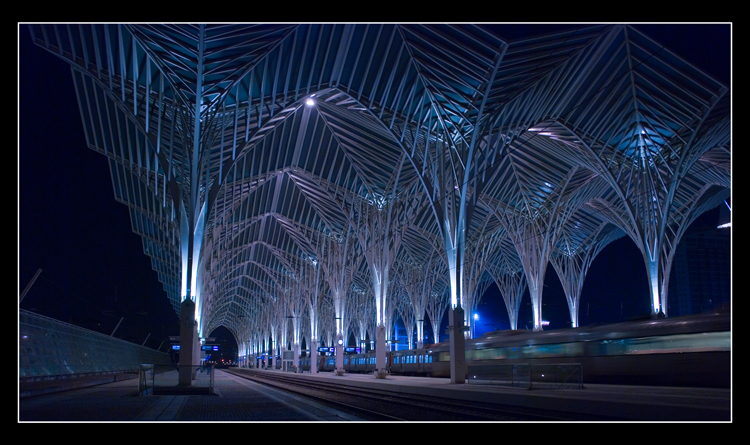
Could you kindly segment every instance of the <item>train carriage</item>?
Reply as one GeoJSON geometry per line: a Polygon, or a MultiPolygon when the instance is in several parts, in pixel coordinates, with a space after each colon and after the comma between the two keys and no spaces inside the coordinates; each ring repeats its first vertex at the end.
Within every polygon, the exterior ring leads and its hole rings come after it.
{"type": "Polygon", "coordinates": [[[428,353],[428,349],[413,349],[415,350],[399,351],[393,352],[393,362],[390,368],[390,373],[395,374],[418,376],[426,376],[430,374],[430,367],[432,360],[432,355],[428,353]]]}
{"type": "MultiPolygon", "coordinates": [[[[708,314],[652,320],[652,319],[613,324],[535,332],[527,331],[494,331],[466,342],[467,379],[469,368],[480,365],[531,364],[581,364],[583,383],[640,384],[718,387],[729,387],[731,379],[731,321],[729,311],[718,311],[708,314]]],[[[387,372],[392,374],[439,377],[450,377],[450,351],[448,341],[413,350],[391,351],[386,352],[387,372]]],[[[357,373],[373,373],[376,366],[375,351],[360,354],[351,354],[344,357],[344,372],[357,373]]],[[[328,373],[335,370],[336,356],[325,356],[321,370],[328,373]]]]}
{"type": "MultiPolygon", "coordinates": [[[[587,327],[536,332],[526,331],[496,331],[466,342],[467,379],[469,366],[509,364],[543,364],[580,363],[584,383],[638,384],[653,385],[728,387],[731,379],[731,324],[729,312],[718,311],[708,314],[662,319],[637,321],[587,327]]],[[[450,377],[450,350],[446,342],[433,348],[434,361],[430,374],[435,377],[450,377]]]]}

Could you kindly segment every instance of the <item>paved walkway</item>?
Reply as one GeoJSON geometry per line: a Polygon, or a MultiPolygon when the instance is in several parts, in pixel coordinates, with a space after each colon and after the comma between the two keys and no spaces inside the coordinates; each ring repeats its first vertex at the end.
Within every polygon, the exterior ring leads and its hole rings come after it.
{"type": "Polygon", "coordinates": [[[360,419],[318,404],[265,387],[218,370],[215,376],[215,395],[159,395],[137,396],[138,379],[134,379],[40,396],[19,399],[18,420],[22,422],[100,422],[123,421],[138,422],[149,421],[168,422],[175,421],[206,422],[226,421],[299,422],[322,421],[334,422],[345,421],[356,421],[360,419]]]}

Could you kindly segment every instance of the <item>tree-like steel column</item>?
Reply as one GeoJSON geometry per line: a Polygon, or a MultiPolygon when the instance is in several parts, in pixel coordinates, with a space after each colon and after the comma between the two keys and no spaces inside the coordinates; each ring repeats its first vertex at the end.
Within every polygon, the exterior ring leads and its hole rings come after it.
{"type": "Polygon", "coordinates": [[[597,92],[580,98],[560,114],[557,123],[563,130],[549,133],[554,137],[567,133],[577,138],[576,144],[561,149],[577,147],[573,154],[580,163],[589,167],[608,182],[617,195],[617,200],[597,200],[599,206],[638,246],[642,253],[649,282],[652,316],[666,316],[666,298],[671,252],[679,241],[679,227],[687,220],[682,213],[688,206],[689,197],[679,197],[683,181],[690,180],[690,170],[706,152],[716,148],[729,151],[730,128],[728,88],[659,47],[648,46],[653,41],[630,27],[616,27],[610,32],[611,38],[602,43],[602,48],[615,47],[623,49],[621,67],[614,67],[609,59],[600,54],[590,62],[592,69],[579,77],[579,85],[601,85],[597,92]],[[624,111],[614,116],[610,113],[614,106],[624,111]],[[652,59],[661,60],[657,66],[647,63],[652,59]],[[663,88],[666,78],[671,88],[663,88]]]}
{"type": "Polygon", "coordinates": [[[535,331],[542,330],[542,296],[546,269],[553,247],[565,221],[574,208],[573,203],[563,199],[565,195],[569,184],[577,170],[575,166],[555,187],[554,191],[550,188],[543,205],[530,206],[516,195],[514,198],[506,197],[507,202],[515,202],[518,207],[512,208],[505,206],[494,209],[495,214],[504,226],[506,232],[515,246],[525,273],[532,304],[534,327],[535,331]]]}
{"type": "Polygon", "coordinates": [[[394,298],[396,305],[396,312],[404,324],[407,336],[408,345],[408,349],[413,349],[414,328],[416,320],[415,314],[408,293],[400,286],[394,284],[398,282],[394,273],[394,283],[393,290],[390,297],[394,298]]]}
{"type": "MultiPolygon", "coordinates": [[[[566,231],[561,235],[561,239],[556,250],[550,258],[552,264],[559,277],[565,293],[570,313],[571,327],[575,328],[579,327],[579,307],[580,297],[587,271],[594,259],[608,244],[625,234],[615,226],[609,223],[599,223],[595,228],[588,228],[588,235],[583,239],[566,231]]],[[[583,233],[587,230],[582,226],[591,224],[591,220],[578,212],[570,218],[568,225],[574,225],[575,233],[583,233]]]]}
{"type": "Polygon", "coordinates": [[[280,332],[281,341],[276,349],[278,350],[282,360],[284,351],[288,351],[288,343],[289,321],[291,320],[292,327],[291,334],[291,346],[293,353],[293,360],[294,366],[299,366],[299,351],[301,339],[301,316],[304,303],[299,282],[300,276],[292,271],[288,271],[282,275],[278,275],[277,282],[277,304],[274,311],[276,323],[280,332]]]}
{"type": "MultiPolygon", "coordinates": [[[[388,303],[388,291],[391,278],[391,269],[402,240],[403,234],[408,224],[408,204],[401,200],[397,200],[395,196],[385,197],[376,197],[371,204],[360,199],[352,203],[351,215],[350,220],[355,229],[366,260],[370,270],[371,283],[375,300],[376,320],[375,334],[376,340],[376,376],[384,379],[386,372],[386,307],[388,303]]],[[[399,173],[397,173],[394,189],[398,186],[399,173]]]]}
{"type": "Polygon", "coordinates": [[[526,278],[520,266],[514,273],[507,269],[496,271],[492,268],[490,273],[495,281],[497,286],[501,293],[509,317],[510,327],[511,330],[518,330],[518,318],[521,301],[526,289],[526,278]]]}
{"type": "MultiPolygon", "coordinates": [[[[443,262],[434,249],[431,249],[427,259],[421,259],[421,262],[417,264],[400,264],[399,275],[406,291],[410,302],[416,324],[417,332],[416,346],[420,349],[424,346],[424,320],[427,313],[428,301],[433,290],[434,285],[438,277],[435,266],[437,262],[443,262]]],[[[430,315],[431,320],[434,316],[430,315]]]]}
{"type": "Polygon", "coordinates": [[[300,272],[300,291],[307,307],[310,320],[310,339],[309,343],[311,366],[311,373],[317,373],[318,369],[317,363],[318,353],[317,349],[319,345],[319,308],[320,273],[321,268],[317,259],[309,259],[305,266],[302,266],[300,272]]]}
{"type": "MultiPolygon", "coordinates": [[[[191,300],[198,301],[198,290],[196,282],[203,233],[203,224],[205,220],[205,206],[202,212],[198,188],[200,184],[199,170],[201,151],[201,118],[203,99],[203,59],[205,28],[203,24],[199,28],[197,55],[197,69],[193,120],[192,153],[190,160],[190,192],[185,194],[187,198],[187,208],[185,200],[180,202],[180,240],[182,255],[182,293],[184,301],[191,300]]],[[[180,385],[190,385],[194,375],[192,365],[196,365],[198,357],[191,354],[189,363],[181,363],[179,381],[180,385]]],[[[199,333],[196,328],[190,327],[187,322],[181,324],[180,336],[182,344],[193,346],[198,340],[199,333]]],[[[180,315],[195,318],[196,305],[183,302],[181,306],[181,311],[188,311],[188,315],[180,315]]]]}
{"type": "Polygon", "coordinates": [[[465,335],[468,339],[473,337],[472,330],[474,323],[473,315],[484,293],[493,280],[486,278],[485,272],[492,254],[502,235],[501,231],[488,229],[488,225],[491,219],[495,219],[491,212],[486,214],[479,228],[475,232],[468,244],[465,252],[463,280],[465,317],[464,323],[467,328],[465,335]]]}
{"type": "Polygon", "coordinates": [[[352,289],[352,308],[354,313],[359,314],[353,322],[356,328],[357,336],[357,341],[356,346],[361,347],[361,352],[364,353],[366,347],[365,342],[367,334],[371,327],[374,317],[374,301],[371,294],[371,288],[368,286],[358,286],[354,285],[352,289]]]}
{"type": "MultiPolygon", "coordinates": [[[[384,341],[387,347],[386,350],[392,350],[393,346],[393,343],[388,344],[388,337],[395,331],[396,315],[398,303],[396,298],[388,298],[385,303],[384,314],[384,327],[383,331],[384,341]]],[[[395,291],[396,283],[395,281],[390,281],[388,291],[388,295],[393,295],[395,291]]]]}
{"type": "Polygon", "coordinates": [[[324,255],[321,261],[331,291],[335,316],[335,331],[336,363],[336,372],[341,376],[344,372],[343,364],[344,346],[344,334],[345,330],[344,323],[344,318],[346,307],[346,294],[349,290],[353,279],[353,272],[355,268],[356,243],[352,236],[351,226],[347,225],[346,231],[340,235],[335,235],[324,240],[324,255]]]}
{"type": "MultiPolygon", "coordinates": [[[[453,158],[449,148],[444,148],[442,143],[438,141],[436,154],[438,161],[437,184],[440,191],[440,199],[436,201],[434,207],[438,216],[438,221],[445,249],[446,260],[450,290],[449,323],[448,328],[450,351],[450,367],[451,383],[461,384],[465,382],[465,336],[463,300],[464,291],[463,281],[464,252],[466,245],[467,228],[465,223],[472,218],[473,204],[466,202],[466,190],[468,186],[468,177],[462,183],[456,184],[446,165],[446,152],[449,158],[453,158]],[[456,200],[453,189],[459,190],[461,194],[460,198],[456,200]]],[[[470,158],[468,162],[464,161],[463,165],[471,165],[470,158]]],[[[457,149],[458,154],[463,152],[457,149]]]]}

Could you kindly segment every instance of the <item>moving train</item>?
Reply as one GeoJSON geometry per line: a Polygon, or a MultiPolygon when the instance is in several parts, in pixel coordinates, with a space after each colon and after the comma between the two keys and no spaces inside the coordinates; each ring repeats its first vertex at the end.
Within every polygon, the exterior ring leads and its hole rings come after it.
{"type": "MultiPolygon", "coordinates": [[[[467,377],[472,368],[481,365],[508,364],[581,364],[583,383],[629,384],[646,385],[713,387],[729,387],[731,378],[731,323],[729,311],[720,310],[699,315],[644,320],[538,332],[511,330],[489,332],[479,338],[466,340],[466,353],[467,377]]],[[[387,370],[391,374],[437,377],[450,377],[450,351],[448,341],[420,349],[387,352],[387,370]]],[[[351,354],[344,357],[345,372],[370,373],[375,370],[375,355],[374,351],[362,354],[351,354]]],[[[318,366],[322,372],[333,371],[335,367],[335,356],[325,356],[318,366]]],[[[303,359],[303,371],[309,371],[310,359],[303,359]]]]}

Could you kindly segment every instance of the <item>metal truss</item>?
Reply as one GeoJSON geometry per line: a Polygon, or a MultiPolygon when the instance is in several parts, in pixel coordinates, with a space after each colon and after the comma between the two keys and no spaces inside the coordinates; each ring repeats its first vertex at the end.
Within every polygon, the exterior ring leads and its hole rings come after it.
{"type": "MultiPolygon", "coordinates": [[[[184,298],[194,298],[202,336],[221,325],[228,327],[247,351],[259,351],[258,339],[285,335],[288,321],[293,320],[293,344],[306,335],[314,344],[330,334],[343,336],[353,282],[376,304],[349,304],[378,312],[372,323],[387,324],[395,306],[388,295],[392,283],[403,287],[418,321],[448,297],[451,305],[468,308],[482,296],[474,292],[494,280],[499,286],[515,329],[520,296],[527,285],[532,296],[535,329],[541,329],[542,286],[547,265],[551,263],[563,279],[574,327],[577,323],[578,299],[588,266],[604,245],[623,234],[631,237],[644,254],[652,291],[652,311],[665,312],[672,255],[689,222],[730,194],[730,91],[630,26],[619,25],[571,27],[562,33],[503,40],[503,26],[390,24],[176,25],[59,24],[30,26],[35,43],[70,63],[88,146],[108,157],[116,199],[130,207],[132,222],[176,311],[184,298]],[[440,256],[442,277],[414,268],[433,265],[440,256]],[[310,319],[309,333],[300,333],[302,316],[310,319]]],[[[372,328],[367,322],[357,328],[361,337],[372,328]]]]}

